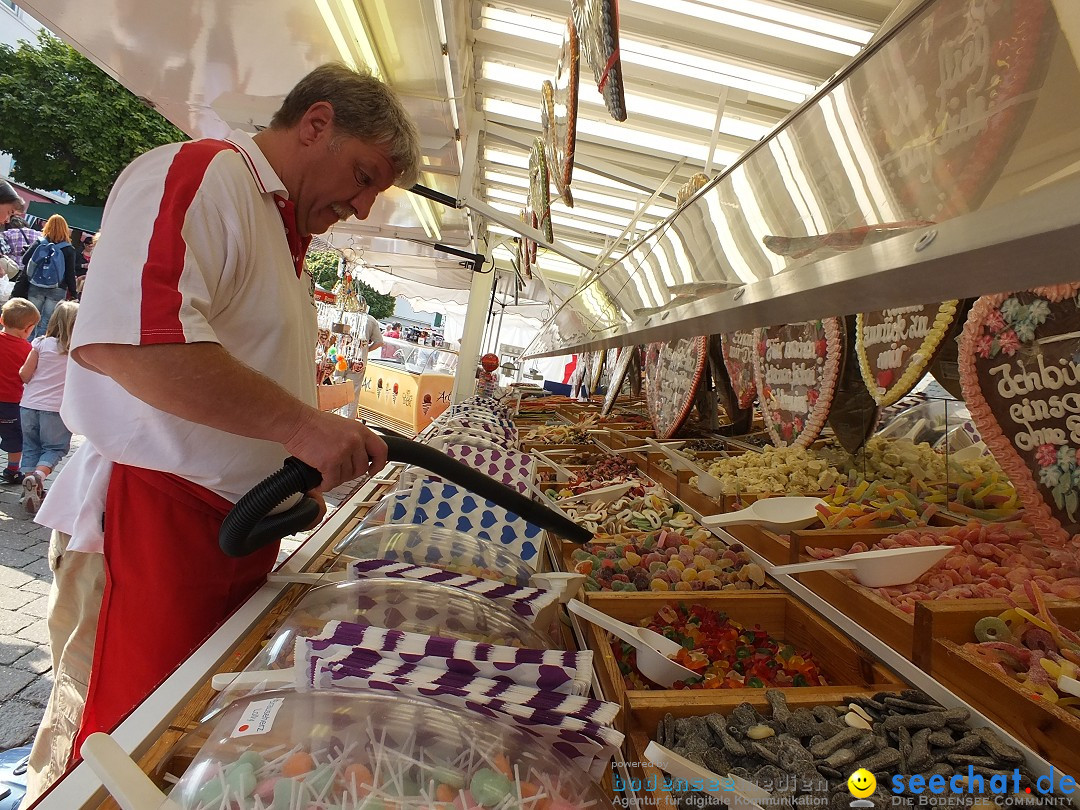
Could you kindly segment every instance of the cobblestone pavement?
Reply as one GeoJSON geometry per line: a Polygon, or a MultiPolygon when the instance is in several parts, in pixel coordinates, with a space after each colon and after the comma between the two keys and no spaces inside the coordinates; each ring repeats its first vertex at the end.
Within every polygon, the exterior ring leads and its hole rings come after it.
{"type": "MultiPolygon", "coordinates": [[[[0,751],[30,744],[40,722],[52,684],[52,678],[46,621],[47,597],[52,580],[47,558],[50,530],[35,524],[19,503],[22,487],[0,484],[0,751]]],[[[327,494],[327,503],[332,509],[354,491],[359,482],[350,482],[327,494]]],[[[287,539],[282,543],[282,555],[289,553],[298,545],[298,540],[287,539]]],[[[81,437],[74,437],[73,450],[81,443],[81,437]]]]}
{"type": "MultiPolygon", "coordinates": [[[[38,727],[52,684],[52,678],[46,621],[48,594],[52,579],[47,558],[50,531],[36,524],[18,502],[23,490],[21,486],[0,485],[0,751],[30,743],[38,727]]],[[[81,443],[81,436],[73,439],[73,449],[81,443]]]]}

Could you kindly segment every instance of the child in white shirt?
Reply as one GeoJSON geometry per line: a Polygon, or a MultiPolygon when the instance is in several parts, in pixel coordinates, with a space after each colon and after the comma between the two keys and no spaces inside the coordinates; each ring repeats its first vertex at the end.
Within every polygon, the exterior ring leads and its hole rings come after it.
{"type": "Polygon", "coordinates": [[[65,301],[57,304],[50,318],[44,336],[34,339],[30,353],[20,370],[20,376],[25,384],[20,410],[23,436],[23,452],[21,460],[24,493],[20,501],[29,513],[35,514],[44,496],[44,481],[69,450],[72,435],[63,422],[59,413],[63,395],[70,341],[79,305],[73,301],[65,301]]]}

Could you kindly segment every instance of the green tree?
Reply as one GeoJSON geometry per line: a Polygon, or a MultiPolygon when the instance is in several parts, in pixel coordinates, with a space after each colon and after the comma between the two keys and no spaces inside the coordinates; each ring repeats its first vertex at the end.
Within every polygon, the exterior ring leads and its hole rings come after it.
{"type": "Polygon", "coordinates": [[[137,156],[159,145],[186,140],[186,135],[68,45],[47,32],[40,31],[36,45],[24,41],[16,48],[0,44],[0,148],[11,153],[15,160],[14,178],[34,188],[63,189],[83,205],[102,205],[119,173],[137,156]]]}
{"type": "MultiPolygon", "coordinates": [[[[310,250],[305,257],[308,270],[319,285],[328,290],[333,290],[338,282],[338,270],[339,254],[334,251],[322,251],[310,250]]],[[[369,305],[369,312],[377,321],[393,316],[396,300],[394,296],[380,293],[357,277],[358,288],[369,305]]]]}
{"type": "Polygon", "coordinates": [[[328,290],[333,290],[338,281],[338,272],[339,254],[334,251],[327,251],[309,250],[306,255],[305,260],[308,271],[319,285],[328,290]]]}

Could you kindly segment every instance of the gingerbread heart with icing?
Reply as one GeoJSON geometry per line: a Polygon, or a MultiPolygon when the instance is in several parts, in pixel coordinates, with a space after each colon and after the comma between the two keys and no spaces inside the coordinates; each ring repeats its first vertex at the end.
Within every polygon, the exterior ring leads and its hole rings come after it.
{"type": "Polygon", "coordinates": [[[672,437],[684,423],[693,406],[696,393],[702,377],[707,358],[707,337],[701,337],[675,340],[669,343],[654,343],[647,346],[645,364],[645,390],[649,413],[658,438],[665,439],[672,437]]]}
{"type": "Polygon", "coordinates": [[[758,394],[754,379],[754,354],[757,341],[755,329],[747,331],[735,331],[721,335],[721,350],[725,366],[740,407],[745,409],[751,406],[758,394]]]}
{"type": "Polygon", "coordinates": [[[928,366],[941,347],[956,317],[958,301],[952,300],[943,303],[898,308],[858,314],[856,321],[856,350],[862,377],[867,389],[879,406],[889,406],[908,393],[924,375],[928,366]]]}
{"type": "Polygon", "coordinates": [[[1026,510],[1026,519],[1045,540],[1063,542],[1080,533],[1080,467],[1077,460],[1080,438],[1080,283],[981,297],[973,307],[962,333],[959,355],[960,379],[964,396],[982,438],[1013,483],[1026,510]]]}
{"type": "Polygon", "coordinates": [[[820,433],[826,422],[836,388],[843,356],[842,329],[837,317],[758,329],[754,358],[755,383],[758,391],[759,402],[772,442],[777,445],[808,447],[820,433]]]}

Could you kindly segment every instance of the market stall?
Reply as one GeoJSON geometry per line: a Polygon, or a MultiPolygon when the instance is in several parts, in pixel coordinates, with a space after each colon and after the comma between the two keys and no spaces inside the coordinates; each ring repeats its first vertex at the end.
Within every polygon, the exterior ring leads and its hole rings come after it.
{"type": "MultiPolygon", "coordinates": [[[[425,370],[440,349],[404,344],[401,358],[370,358],[360,405],[478,474],[462,477],[402,463],[363,485],[255,595],[111,735],[144,771],[150,797],[168,790],[179,807],[561,810],[626,801],[678,810],[701,807],[913,807],[942,794],[966,806],[1070,804],[1080,766],[1080,486],[1078,229],[1080,121],[1059,99],[1076,97],[1078,18],[1065,1],[909,3],[897,24],[739,159],[672,196],[665,189],[685,168],[681,160],[599,247],[597,218],[566,226],[558,205],[589,196],[589,169],[572,171],[571,65],[603,93],[596,105],[620,122],[637,103],[622,71],[615,3],[572,2],[569,23],[477,2],[478,48],[497,49],[526,23],[544,32],[558,67],[542,95],[545,139],[528,138],[520,166],[524,214],[470,206],[520,236],[511,280],[543,267],[543,250],[581,256],[557,241],[561,227],[593,250],[525,358],[620,348],[607,400],[475,398],[425,370]],[[535,518],[541,504],[576,531],[546,531],[535,518]],[[644,399],[630,398],[622,379],[638,359],[644,399]],[[250,722],[280,708],[264,738],[250,722]],[[438,378],[441,393],[425,403],[421,386],[438,378]],[[486,490],[493,479],[527,505],[486,490]]],[[[62,779],[40,808],[92,808],[104,800],[108,758],[93,756],[62,779]]],[[[482,346],[495,279],[472,273],[463,338],[482,346]]],[[[485,104],[490,131],[474,156],[517,144],[509,107],[485,104]]],[[[630,2],[626,55],[639,54],[644,21],[663,29],[650,4],[630,2]]],[[[708,174],[721,143],[724,97],[703,167],[708,174]]],[[[810,70],[816,46],[792,47],[791,57],[810,70]]],[[[760,102],[750,94],[733,102],[743,114],[760,102]]],[[[468,225],[459,209],[447,209],[460,234],[468,225]]],[[[608,164],[608,174],[636,175],[632,166],[608,164]]],[[[378,224],[392,231],[401,209],[378,224]]]]}

